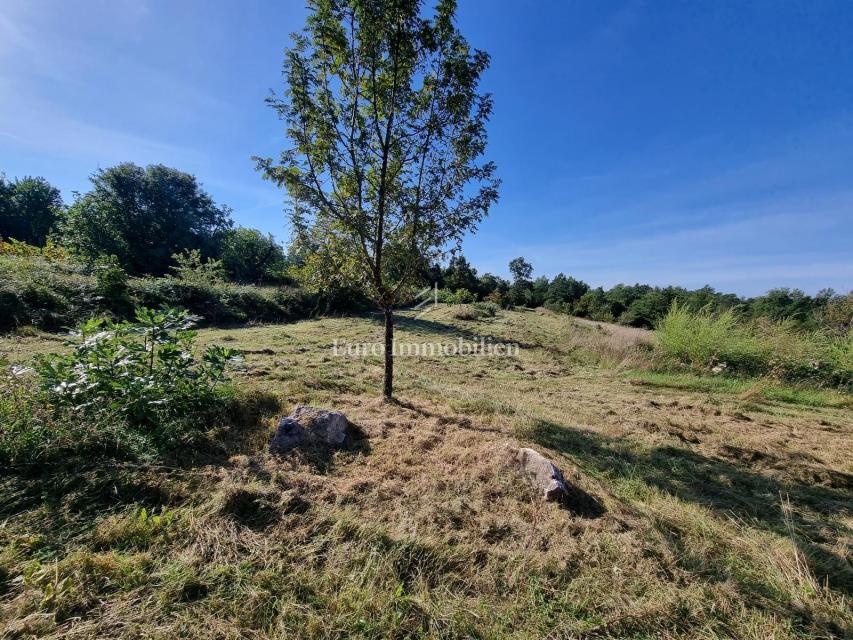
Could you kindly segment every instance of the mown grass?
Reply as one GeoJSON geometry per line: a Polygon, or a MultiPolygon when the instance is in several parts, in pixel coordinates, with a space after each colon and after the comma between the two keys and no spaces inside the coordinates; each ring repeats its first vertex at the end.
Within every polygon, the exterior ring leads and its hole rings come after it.
{"type": "MultiPolygon", "coordinates": [[[[245,367],[234,378],[242,397],[210,453],[157,465],[80,463],[73,468],[44,473],[6,473],[0,483],[0,615],[9,637],[382,638],[540,638],[544,637],[769,638],[845,637],[853,627],[849,604],[853,586],[850,566],[853,424],[850,406],[828,395],[816,406],[749,393],[756,383],[724,377],[638,372],[636,365],[653,357],[646,333],[633,337],[575,323],[558,314],[499,312],[496,316],[456,321],[448,307],[400,319],[398,340],[449,342],[479,334],[521,344],[514,358],[399,358],[397,364],[398,405],[381,403],[381,359],[331,356],[335,338],[358,343],[382,339],[379,318],[337,318],[275,326],[201,330],[199,345],[222,344],[245,351],[245,367]],[[301,401],[343,410],[365,435],[359,447],[319,457],[302,453],[275,459],[264,452],[277,416],[301,401]],[[506,442],[533,446],[555,459],[570,478],[600,499],[608,511],[597,519],[538,502],[501,457],[506,442]]],[[[21,362],[30,351],[62,348],[33,336],[0,341],[6,356],[21,362]]],[[[773,394],[811,393],[807,388],[777,385],[773,394]]]]}
{"type": "Polygon", "coordinates": [[[853,397],[848,393],[832,389],[822,389],[803,385],[783,384],[771,379],[749,378],[736,378],[718,375],[714,376],[689,373],[671,373],[640,369],[625,372],[625,377],[633,383],[656,387],[710,393],[735,394],[744,395],[752,399],[760,399],[814,407],[835,407],[840,408],[853,406],[853,397]]]}

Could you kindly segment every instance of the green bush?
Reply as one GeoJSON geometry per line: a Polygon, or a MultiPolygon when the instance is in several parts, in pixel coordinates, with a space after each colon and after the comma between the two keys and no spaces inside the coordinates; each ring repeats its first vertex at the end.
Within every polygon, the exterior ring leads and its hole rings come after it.
{"type": "Polygon", "coordinates": [[[460,320],[477,320],[488,317],[495,317],[498,309],[497,305],[491,302],[477,302],[479,303],[454,305],[456,307],[452,312],[452,318],[460,320]]]}
{"type": "Polygon", "coordinates": [[[468,290],[459,288],[453,291],[443,290],[439,293],[439,300],[448,304],[455,305],[460,305],[472,303],[476,300],[475,294],[468,290]]]}
{"type": "Polygon", "coordinates": [[[472,307],[482,314],[485,317],[495,317],[497,314],[499,308],[497,304],[488,300],[483,302],[476,302],[472,304],[472,307]]]}
{"type": "Polygon", "coordinates": [[[82,266],[63,260],[54,260],[36,256],[28,256],[0,254],[0,331],[9,331],[19,326],[32,325],[49,330],[55,330],[74,325],[99,310],[95,279],[86,273],[82,266]]]}
{"type": "Polygon", "coordinates": [[[92,319],[82,324],[75,336],[71,353],[42,356],[35,359],[30,368],[12,368],[5,379],[0,411],[0,463],[31,463],[75,453],[101,450],[127,457],[151,459],[209,429],[211,421],[223,412],[229,393],[224,370],[237,356],[236,352],[217,346],[207,348],[199,357],[193,350],[194,332],[189,328],[198,319],[183,310],[167,309],[160,311],[143,308],[136,311],[135,322],[117,323],[102,319],[92,319]],[[35,379],[26,379],[31,372],[35,379]]]}
{"type": "Polygon", "coordinates": [[[853,331],[841,336],[831,336],[823,332],[799,330],[792,321],[774,321],[763,319],[752,321],[739,319],[731,309],[714,314],[708,306],[696,312],[674,303],[669,312],[657,325],[656,334],[659,349],[674,360],[695,370],[741,375],[767,375],[790,380],[809,380],[820,383],[849,385],[853,380],[853,331]]]}
{"type": "Polygon", "coordinates": [[[127,317],[133,308],[128,283],[128,276],[114,255],[99,259],[95,264],[94,269],[96,284],[95,291],[103,307],[107,308],[118,318],[127,317]]]}

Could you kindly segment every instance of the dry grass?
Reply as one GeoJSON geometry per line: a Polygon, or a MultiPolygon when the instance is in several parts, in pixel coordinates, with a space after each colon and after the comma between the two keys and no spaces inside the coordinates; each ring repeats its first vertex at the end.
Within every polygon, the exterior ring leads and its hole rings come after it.
{"type": "MultiPolygon", "coordinates": [[[[397,405],[379,402],[381,359],[332,357],[333,340],[381,341],[381,323],[372,319],[329,319],[286,325],[200,332],[201,343],[220,343],[246,350],[246,370],[237,376],[240,387],[254,390],[256,407],[246,411],[243,430],[222,436],[224,450],[208,462],[157,468],[99,467],[44,477],[8,476],[0,482],[0,613],[8,637],[187,637],[210,638],[562,637],[759,638],[842,637],[853,628],[850,610],[853,476],[853,422],[849,406],[810,407],[729,388],[691,389],[637,383],[620,372],[648,362],[647,332],[585,323],[548,312],[504,312],[493,318],[457,321],[442,307],[399,322],[397,340],[447,342],[481,335],[522,345],[517,358],[442,357],[397,359],[397,405]],[[275,399],[285,408],[305,402],[343,410],[365,435],[351,451],[272,458],[264,450],[274,426],[275,399]],[[577,483],[601,499],[608,512],[600,518],[582,518],[555,505],[542,505],[508,468],[504,446],[516,441],[549,453],[577,483]]],[[[61,344],[27,336],[0,343],[11,360],[61,344]]]]}

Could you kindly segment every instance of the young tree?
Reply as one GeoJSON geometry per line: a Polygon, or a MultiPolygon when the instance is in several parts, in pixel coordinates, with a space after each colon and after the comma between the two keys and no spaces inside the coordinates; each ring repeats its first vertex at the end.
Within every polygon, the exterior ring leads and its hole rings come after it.
{"type": "Polygon", "coordinates": [[[478,93],[479,78],[489,64],[488,54],[471,48],[454,24],[455,1],[440,0],[432,18],[423,17],[421,0],[308,0],[310,13],[305,27],[284,55],[285,94],[267,100],[286,124],[292,147],[282,153],[278,165],[271,159],[256,159],[265,176],[287,189],[291,203],[290,216],[299,245],[310,248],[302,270],[304,282],[318,288],[341,282],[356,286],[371,297],[384,314],[385,334],[384,396],[390,400],[393,389],[393,308],[431,261],[443,256],[450,246],[459,245],[464,234],[475,229],[498,197],[494,163],[481,161],[487,143],[486,122],[492,109],[491,96],[478,93]]]}

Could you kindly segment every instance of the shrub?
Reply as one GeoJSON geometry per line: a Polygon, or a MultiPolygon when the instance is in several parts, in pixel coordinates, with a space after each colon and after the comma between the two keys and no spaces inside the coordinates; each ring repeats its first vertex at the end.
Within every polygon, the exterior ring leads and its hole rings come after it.
{"type": "Polygon", "coordinates": [[[498,308],[494,303],[488,302],[478,302],[478,303],[458,305],[456,309],[452,312],[452,318],[460,320],[476,320],[487,317],[493,317],[496,315],[498,308]]]}
{"type": "Polygon", "coordinates": [[[68,256],[65,249],[55,244],[49,238],[44,246],[36,246],[17,240],[13,238],[5,239],[0,238],[0,255],[27,257],[41,257],[52,261],[66,260],[68,256]]]}
{"type": "Polygon", "coordinates": [[[198,319],[183,310],[167,309],[160,311],[144,308],[137,310],[134,323],[116,323],[103,319],[92,319],[82,324],[75,336],[71,353],[42,356],[35,359],[31,369],[12,369],[4,382],[4,399],[0,407],[0,461],[30,463],[58,456],[63,452],[106,451],[127,457],[150,458],[210,428],[210,420],[224,412],[229,391],[225,376],[226,366],[236,358],[236,352],[217,346],[208,348],[198,357],[193,350],[194,332],[189,328],[198,319]],[[36,379],[28,381],[21,376],[31,371],[36,379]]]}
{"type": "Polygon", "coordinates": [[[7,331],[23,325],[33,325],[50,331],[73,325],[98,311],[96,284],[93,278],[85,273],[83,267],[67,261],[47,259],[41,256],[28,256],[0,254],[0,331],[7,331]]]}
{"type": "Polygon", "coordinates": [[[484,317],[495,317],[499,308],[497,304],[488,300],[483,302],[477,302],[472,305],[475,309],[479,311],[484,317]]]}
{"type": "Polygon", "coordinates": [[[840,337],[834,337],[822,332],[798,330],[792,321],[775,322],[767,319],[753,321],[739,320],[732,309],[714,314],[708,306],[696,312],[674,303],[668,314],[658,324],[656,334],[658,349],[673,359],[696,370],[745,375],[766,375],[793,380],[810,380],[823,383],[849,385],[853,379],[853,332],[840,337]]]}
{"type": "Polygon", "coordinates": [[[95,291],[103,305],[120,318],[127,317],[133,307],[128,286],[128,277],[115,256],[109,256],[98,260],[94,267],[96,286],[95,291]]]}
{"type": "Polygon", "coordinates": [[[439,295],[439,299],[447,304],[456,305],[460,305],[472,303],[476,300],[476,296],[470,291],[466,289],[457,289],[454,291],[442,291],[439,295]]]}

